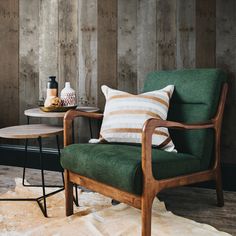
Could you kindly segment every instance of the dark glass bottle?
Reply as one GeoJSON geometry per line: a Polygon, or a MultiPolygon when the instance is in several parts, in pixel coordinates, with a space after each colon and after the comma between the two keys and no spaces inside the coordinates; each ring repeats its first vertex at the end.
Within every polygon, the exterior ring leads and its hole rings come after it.
{"type": "Polygon", "coordinates": [[[50,96],[56,96],[57,98],[58,94],[58,82],[56,80],[56,76],[49,76],[49,79],[47,85],[47,97],[50,96]]]}
{"type": "Polygon", "coordinates": [[[58,97],[58,84],[56,80],[56,76],[49,76],[47,84],[47,89],[46,98],[44,104],[45,107],[47,107],[51,105],[51,99],[57,97],[58,97]]]}

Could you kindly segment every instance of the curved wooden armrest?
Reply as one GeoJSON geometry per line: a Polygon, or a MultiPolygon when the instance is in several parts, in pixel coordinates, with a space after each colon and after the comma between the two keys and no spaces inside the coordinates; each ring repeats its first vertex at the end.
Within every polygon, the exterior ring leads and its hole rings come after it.
{"type": "Polygon", "coordinates": [[[63,126],[64,124],[64,146],[66,146],[72,144],[72,126],[73,120],[77,117],[84,117],[93,119],[97,119],[101,120],[103,118],[103,114],[101,113],[91,112],[87,112],[76,110],[70,110],[68,111],[67,111],[64,117],[63,126]]]}
{"type": "Polygon", "coordinates": [[[162,120],[155,118],[151,118],[146,121],[143,127],[142,134],[142,169],[144,176],[145,177],[147,182],[151,180],[154,181],[154,178],[152,174],[151,151],[152,153],[152,135],[155,129],[159,127],[163,127],[177,129],[191,130],[192,129],[198,129],[215,128],[215,124],[214,120],[211,120],[203,123],[189,124],[182,123],[178,122],[162,120]]]}
{"type": "Polygon", "coordinates": [[[213,120],[208,121],[199,123],[189,124],[172,121],[162,120],[155,118],[151,118],[146,121],[143,127],[143,133],[145,132],[149,132],[152,130],[151,134],[153,133],[155,128],[162,127],[170,128],[175,129],[200,129],[213,128],[215,127],[214,122],[213,120]]]}
{"type": "Polygon", "coordinates": [[[103,118],[103,114],[102,113],[92,112],[88,112],[77,110],[71,110],[67,111],[64,117],[64,121],[67,120],[72,120],[77,117],[85,117],[95,119],[101,119],[103,118]]]}

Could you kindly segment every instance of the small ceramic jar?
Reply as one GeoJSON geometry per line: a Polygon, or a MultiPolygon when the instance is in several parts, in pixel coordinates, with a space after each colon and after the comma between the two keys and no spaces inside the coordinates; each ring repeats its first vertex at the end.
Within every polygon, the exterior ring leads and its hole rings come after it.
{"type": "Polygon", "coordinates": [[[71,82],[67,82],[65,83],[65,87],[66,88],[62,89],[60,97],[62,102],[62,106],[75,106],[76,104],[76,95],[75,90],[71,88],[70,83],[71,82]]]}

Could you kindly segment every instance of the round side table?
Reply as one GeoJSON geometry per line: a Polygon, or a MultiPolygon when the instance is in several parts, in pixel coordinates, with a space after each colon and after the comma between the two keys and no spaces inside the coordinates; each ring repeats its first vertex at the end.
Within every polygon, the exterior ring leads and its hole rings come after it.
{"type": "MultiPolygon", "coordinates": [[[[42,185],[39,186],[42,187],[43,195],[37,198],[18,198],[4,199],[0,199],[2,201],[35,201],[37,202],[45,217],[47,217],[47,213],[46,198],[64,189],[64,186],[61,188],[55,191],[51,192],[47,194],[45,192],[45,187],[49,187],[45,185],[44,176],[44,170],[42,150],[42,138],[54,136],[56,136],[57,138],[58,155],[60,156],[60,147],[59,149],[58,135],[62,133],[63,132],[63,128],[50,125],[42,124],[31,124],[27,125],[21,125],[8,127],[0,129],[0,138],[17,139],[24,139],[26,140],[25,149],[25,165],[26,163],[27,157],[27,153],[28,139],[38,139],[39,149],[40,167],[41,171],[41,175],[42,185]],[[41,204],[41,200],[43,200],[43,205],[41,204]]],[[[24,164],[23,177],[22,184],[25,186],[33,186],[31,185],[26,185],[24,184],[25,174],[25,166],[24,164]]],[[[63,181],[64,183],[64,178],[63,181]]]]}
{"type": "MultiPolygon", "coordinates": [[[[28,125],[30,123],[30,119],[31,117],[40,118],[59,118],[63,119],[66,112],[45,112],[40,109],[40,107],[36,107],[38,108],[33,108],[25,110],[23,114],[27,116],[27,121],[28,125]]],[[[78,110],[80,110],[86,112],[96,112],[100,110],[100,109],[96,107],[91,107],[85,106],[83,107],[79,106],[75,109],[78,110]]],[[[78,200],[78,196],[77,185],[75,185],[75,196],[74,201],[77,207],[78,206],[79,206],[78,200]]],[[[90,118],[88,118],[89,129],[91,138],[93,137],[92,126],[92,122],[90,118]]],[[[72,138],[73,144],[75,139],[74,124],[74,120],[72,123],[72,138]]],[[[57,141],[58,143],[58,140],[57,141]]]]}
{"type": "MultiPolygon", "coordinates": [[[[45,118],[61,118],[63,119],[66,112],[46,112],[42,111],[38,106],[38,108],[34,108],[28,109],[24,111],[24,115],[28,116],[27,117],[27,122],[29,125],[30,121],[30,117],[45,118]]],[[[99,108],[95,107],[79,107],[79,105],[76,109],[76,110],[80,110],[86,112],[96,112],[100,110],[99,108]]],[[[93,136],[92,127],[91,120],[92,119],[88,118],[90,134],[91,139],[93,136]]],[[[72,134],[72,139],[74,142],[74,123],[72,123],[73,127],[72,134]]]]}
{"type": "Polygon", "coordinates": [[[39,108],[31,108],[33,109],[28,109],[24,111],[24,115],[28,116],[26,117],[30,117],[47,118],[63,118],[66,112],[45,112],[43,111],[39,108]]]}
{"type": "MultiPolygon", "coordinates": [[[[28,117],[48,118],[64,118],[64,116],[66,112],[45,112],[43,111],[39,108],[32,108],[24,111],[24,115],[26,115],[28,117]]],[[[95,112],[99,111],[99,108],[95,107],[79,107],[79,105],[76,109],[76,110],[80,110],[86,112],[95,112]]]]}

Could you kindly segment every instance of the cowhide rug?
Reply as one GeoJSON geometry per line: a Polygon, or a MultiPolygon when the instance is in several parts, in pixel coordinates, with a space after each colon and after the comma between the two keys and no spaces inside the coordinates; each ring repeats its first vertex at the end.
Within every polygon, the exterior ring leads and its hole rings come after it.
{"type": "MultiPolygon", "coordinates": [[[[105,197],[99,194],[90,192],[85,192],[79,191],[79,201],[80,207],[75,207],[75,214],[69,217],[65,217],[64,200],[64,191],[47,198],[49,219],[44,217],[36,202],[0,202],[0,235],[19,236],[17,235],[38,236],[71,236],[75,235],[82,236],[129,236],[136,236],[141,234],[141,215],[140,210],[136,209],[124,204],[120,204],[115,206],[111,206],[111,199],[105,197]]],[[[152,223],[152,235],[165,236],[169,235],[177,236],[204,235],[208,236],[219,235],[225,236],[230,234],[218,231],[214,228],[208,225],[199,223],[176,215],[166,210],[164,203],[156,199],[153,204],[152,223]]],[[[41,188],[34,188],[22,187],[20,178],[16,178],[16,187],[12,190],[1,194],[0,198],[13,197],[33,197],[41,195],[41,188]]]]}

